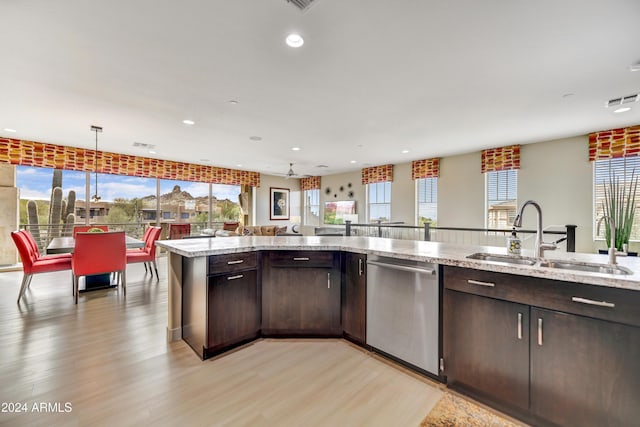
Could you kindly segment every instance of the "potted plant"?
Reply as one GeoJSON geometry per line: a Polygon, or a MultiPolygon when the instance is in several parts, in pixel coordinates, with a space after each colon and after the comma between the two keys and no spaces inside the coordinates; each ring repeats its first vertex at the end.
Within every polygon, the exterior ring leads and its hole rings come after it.
{"type": "Polygon", "coordinates": [[[636,194],[638,179],[633,170],[629,183],[621,182],[620,177],[610,174],[608,182],[604,187],[604,192],[605,196],[602,205],[604,214],[605,230],[605,238],[607,243],[607,247],[610,247],[611,237],[611,231],[610,222],[613,221],[615,228],[615,248],[621,251],[625,249],[629,242],[634,219],[636,204],[636,194]]]}

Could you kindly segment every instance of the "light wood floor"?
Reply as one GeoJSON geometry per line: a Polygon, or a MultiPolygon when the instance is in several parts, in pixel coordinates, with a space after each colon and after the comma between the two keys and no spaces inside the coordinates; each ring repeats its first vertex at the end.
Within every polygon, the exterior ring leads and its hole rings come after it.
{"type": "Polygon", "coordinates": [[[184,342],[166,343],[167,289],[165,259],[160,258],[160,282],[147,276],[140,264],[129,266],[127,276],[127,297],[119,289],[81,294],[77,307],[73,302],[69,272],[36,275],[24,300],[15,304],[22,272],[0,273],[0,402],[26,404],[28,413],[0,413],[0,424],[22,426],[30,425],[115,426],[141,425],[226,426],[418,426],[443,393],[428,380],[405,372],[341,340],[261,340],[222,357],[202,362],[184,342]],[[49,412],[32,413],[34,404],[50,404],[49,412]],[[57,409],[64,411],[66,402],[71,403],[71,412],[50,412],[57,409]]]}

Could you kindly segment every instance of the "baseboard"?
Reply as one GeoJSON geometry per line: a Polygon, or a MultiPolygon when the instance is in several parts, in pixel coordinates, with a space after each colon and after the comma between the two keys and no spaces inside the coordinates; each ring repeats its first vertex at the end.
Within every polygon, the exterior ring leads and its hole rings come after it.
{"type": "Polygon", "coordinates": [[[180,327],[172,329],[167,328],[167,342],[169,342],[178,341],[182,339],[182,328],[180,327]]]}

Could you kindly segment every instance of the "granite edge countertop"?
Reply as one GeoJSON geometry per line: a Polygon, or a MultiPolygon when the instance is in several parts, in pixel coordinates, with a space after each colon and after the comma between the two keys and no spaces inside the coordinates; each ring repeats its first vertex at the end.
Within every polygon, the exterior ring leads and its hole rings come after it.
{"type": "MultiPolygon", "coordinates": [[[[495,272],[537,277],[548,279],[640,291],[640,257],[618,257],[618,264],[631,270],[634,274],[620,275],[577,271],[470,259],[465,257],[477,252],[506,255],[506,249],[501,247],[468,245],[371,237],[309,236],[240,236],[238,237],[210,238],[206,237],[189,239],[156,241],[156,245],[176,254],[186,257],[197,257],[263,250],[321,250],[344,251],[441,264],[495,272]]],[[[608,260],[607,255],[583,253],[571,253],[557,250],[545,252],[545,260],[568,260],[591,263],[607,264],[608,260]]],[[[522,256],[533,257],[533,251],[524,250],[522,256]]]]}

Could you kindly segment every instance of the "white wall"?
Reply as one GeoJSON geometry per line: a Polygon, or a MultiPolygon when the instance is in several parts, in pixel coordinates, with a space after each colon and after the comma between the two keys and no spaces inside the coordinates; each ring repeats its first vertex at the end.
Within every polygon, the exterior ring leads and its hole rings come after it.
{"type": "Polygon", "coordinates": [[[290,191],[290,218],[301,216],[301,203],[302,199],[300,189],[300,180],[295,178],[285,179],[285,177],[261,174],[261,186],[255,189],[255,213],[253,225],[267,225],[290,226],[293,224],[292,220],[270,220],[270,187],[283,188],[288,188],[290,191]]]}
{"type": "MultiPolygon", "coordinates": [[[[522,204],[525,200],[532,199],[540,203],[543,211],[543,227],[554,225],[562,227],[567,224],[576,224],[576,250],[582,252],[592,252],[603,246],[602,242],[594,243],[592,237],[592,166],[588,159],[588,136],[567,138],[521,146],[521,168],[518,173],[518,204],[522,204]]],[[[485,178],[481,171],[481,152],[474,152],[466,154],[441,158],[438,185],[438,226],[485,228],[485,178]]],[[[401,221],[414,226],[416,209],[415,183],[411,178],[411,162],[394,165],[394,179],[392,186],[391,221],[401,221]]],[[[366,186],[362,185],[360,171],[331,175],[321,177],[321,211],[325,200],[347,200],[346,192],[340,192],[339,188],[351,182],[361,224],[365,221],[366,186]],[[324,194],[327,187],[331,189],[330,195],[324,194]]],[[[524,214],[524,227],[534,229],[536,225],[536,214],[533,208],[527,208],[524,214]]],[[[268,190],[269,184],[264,179],[260,190],[268,190]]],[[[313,234],[313,227],[304,229],[305,234],[313,234]]],[[[299,197],[298,206],[303,202],[299,197]]],[[[268,217],[268,206],[265,210],[268,217]]]]}
{"type": "Polygon", "coordinates": [[[440,162],[440,176],[438,180],[438,211],[437,222],[439,226],[485,228],[485,179],[481,171],[481,152],[467,154],[442,158],[440,162]]]}
{"type": "MultiPolygon", "coordinates": [[[[517,200],[519,205],[530,199],[537,201],[541,206],[543,214],[543,227],[554,226],[563,227],[568,224],[574,224],[578,226],[576,230],[576,252],[593,252],[595,249],[592,237],[593,229],[592,165],[588,158],[588,137],[582,136],[521,146],[521,168],[518,172],[518,191],[517,200]]],[[[537,222],[535,208],[527,207],[523,214],[523,227],[535,230],[537,222]]],[[[548,236],[544,239],[551,241],[552,236],[548,236]]]]}

